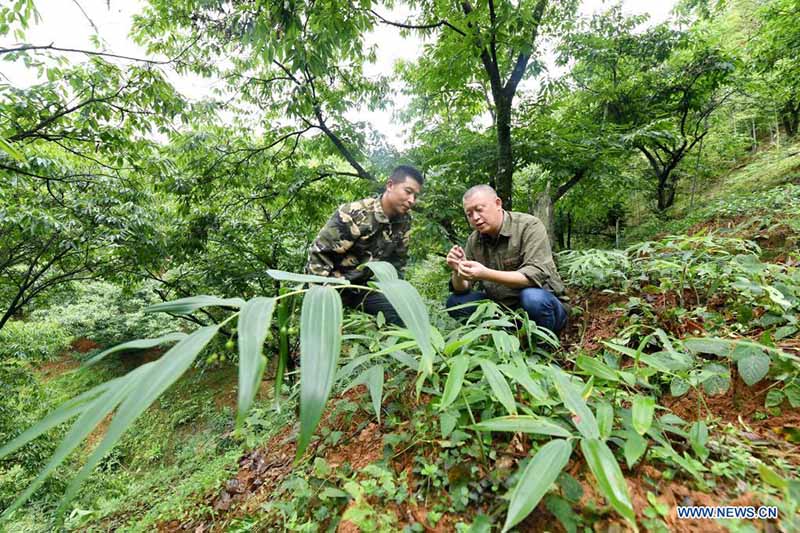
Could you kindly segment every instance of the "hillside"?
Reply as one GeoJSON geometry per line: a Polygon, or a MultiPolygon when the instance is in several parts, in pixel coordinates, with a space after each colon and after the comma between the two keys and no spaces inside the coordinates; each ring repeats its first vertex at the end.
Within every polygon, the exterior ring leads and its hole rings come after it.
{"type": "MultiPolygon", "coordinates": [[[[407,333],[381,327],[367,315],[348,314],[337,385],[314,440],[300,461],[293,463],[298,436],[296,388],[287,387],[276,404],[272,381],[266,379],[242,428],[235,429],[237,383],[232,342],[212,345],[183,379],[149,409],[85,483],[66,519],[67,530],[117,531],[485,531],[502,525],[513,512],[523,518],[516,531],[626,530],[636,526],[651,531],[705,531],[798,528],[800,413],[800,340],[797,320],[800,307],[800,145],[760,152],[704,190],[693,210],[680,204],[651,237],[622,250],[581,250],[562,253],[558,261],[572,298],[571,324],[558,349],[526,321],[513,321],[489,304],[465,326],[458,326],[433,306],[435,377],[415,393],[416,348],[407,333]],[[678,505],[777,506],[779,518],[766,521],[678,519],[678,505]],[[531,514],[523,495],[544,495],[531,514]],[[366,373],[379,361],[380,390],[366,373]],[[521,479],[527,488],[511,491],[521,479]]],[[[102,336],[115,328],[124,336],[151,332],[140,312],[131,327],[130,309],[114,307],[94,323],[74,325],[75,316],[93,316],[104,304],[85,291],[80,302],[56,306],[2,331],[0,349],[20,362],[3,366],[5,395],[15,399],[2,410],[2,431],[31,424],[61,401],[161,356],[163,349],[116,354],[94,367],[77,367],[101,350],[102,336]]],[[[8,531],[45,531],[65,484],[101,439],[108,417],[25,507],[14,513],[8,531]]],[[[6,506],[36,473],[66,430],[64,426],[14,455],[0,467],[0,500],[6,506]]]]}

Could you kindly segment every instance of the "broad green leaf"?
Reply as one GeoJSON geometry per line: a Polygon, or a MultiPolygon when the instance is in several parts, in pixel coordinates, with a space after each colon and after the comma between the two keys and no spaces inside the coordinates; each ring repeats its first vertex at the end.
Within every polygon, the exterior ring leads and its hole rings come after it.
{"type": "Polygon", "coordinates": [[[739,373],[743,381],[750,387],[765,377],[769,371],[770,363],[770,357],[762,352],[758,353],[753,353],[738,359],[737,366],[739,373]]]}
{"type": "Polygon", "coordinates": [[[633,397],[632,408],[632,425],[639,435],[644,435],[648,431],[652,424],[655,407],[655,399],[649,396],[637,395],[633,397]]]}
{"type": "Polygon", "coordinates": [[[397,279],[393,280],[381,281],[376,284],[395,309],[407,328],[413,335],[419,346],[422,353],[421,370],[424,376],[432,375],[433,369],[434,349],[431,341],[430,322],[427,308],[415,288],[406,281],[397,279]]]}
{"type": "Polygon", "coordinates": [[[313,286],[306,294],[302,305],[300,327],[301,371],[300,382],[300,430],[296,457],[299,458],[304,453],[319,422],[333,385],[341,346],[341,331],[343,314],[341,300],[336,290],[330,287],[313,286]]]}
{"type": "Polygon", "coordinates": [[[648,442],[644,437],[633,431],[627,431],[625,443],[623,447],[623,452],[628,468],[631,469],[636,462],[642,457],[647,448],[648,442]]]}
{"type": "Polygon", "coordinates": [[[598,439],[582,439],[580,444],[583,454],[592,473],[597,481],[601,493],[611,504],[614,509],[636,528],[636,518],[629,494],[627,485],[614,455],[605,443],[598,439]]]}
{"type": "Polygon", "coordinates": [[[301,283],[329,284],[338,285],[349,285],[350,283],[347,279],[334,277],[329,277],[303,274],[299,274],[278,270],[270,269],[265,272],[272,278],[279,281],[287,281],[301,283]]]}
{"type": "Polygon", "coordinates": [[[785,387],[783,391],[792,408],[800,407],[800,385],[796,382],[785,387]]]}
{"type": "Polygon", "coordinates": [[[784,391],[776,389],[772,389],[767,392],[765,399],[765,408],[775,407],[779,407],[783,402],[785,398],[784,391]]]}
{"type": "Polygon", "coordinates": [[[495,364],[490,361],[480,358],[479,363],[484,375],[498,401],[503,405],[509,414],[513,415],[517,414],[516,402],[510,387],[495,364]]]}
{"type": "Polygon", "coordinates": [[[153,305],[146,308],[145,311],[149,313],[156,312],[164,312],[176,314],[188,314],[200,308],[216,306],[221,307],[230,307],[239,308],[243,306],[245,302],[240,298],[232,298],[224,299],[212,296],[203,295],[199,295],[153,305]]]}
{"type": "Polygon", "coordinates": [[[494,418],[475,424],[471,428],[482,431],[518,432],[535,434],[548,435],[559,437],[571,437],[572,435],[567,429],[549,420],[535,416],[525,415],[520,415],[516,416],[507,416],[494,418]]]}
{"type": "Polygon", "coordinates": [[[461,391],[465,374],[469,366],[470,360],[469,356],[463,355],[452,358],[449,362],[450,369],[445,384],[442,398],[439,404],[439,409],[444,410],[455,401],[461,391]]]}
{"type": "Polygon", "coordinates": [[[174,346],[159,360],[143,366],[146,370],[131,378],[130,384],[122,401],[103,438],[68,487],[57,512],[60,521],[68,502],[72,499],[82,484],[97,464],[116,444],[126,430],[130,428],[134,421],[190,367],[198,354],[218,331],[219,325],[201,327],[174,346]]]}
{"type": "Polygon", "coordinates": [[[474,517],[473,522],[469,526],[465,533],[491,533],[491,529],[492,523],[490,517],[484,514],[480,513],[474,517]]]}
{"type": "Polygon", "coordinates": [[[390,281],[399,279],[397,272],[394,266],[390,263],[382,261],[371,261],[361,266],[360,268],[369,268],[373,273],[378,281],[390,281]]]}
{"type": "Polygon", "coordinates": [[[670,352],[662,351],[656,353],[640,355],[640,361],[662,372],[681,372],[690,369],[694,364],[693,358],[689,355],[676,352],[670,352]]]}
{"type": "Polygon", "coordinates": [[[521,476],[519,481],[511,493],[508,512],[502,532],[505,532],[523,520],[536,506],[555,481],[568,462],[572,449],[568,441],[559,439],[555,439],[541,447],[528,464],[521,476]]]}
{"type": "Polygon", "coordinates": [[[275,298],[255,297],[245,303],[241,310],[238,322],[239,374],[238,407],[237,426],[240,426],[250,408],[261,383],[263,374],[267,361],[263,354],[263,345],[269,329],[276,302],[275,298]]]}
{"type": "Polygon", "coordinates": [[[616,382],[619,381],[619,377],[618,372],[609,367],[597,359],[582,355],[578,355],[577,362],[578,367],[590,374],[598,378],[616,382]]]}
{"type": "Polygon", "coordinates": [[[671,380],[670,385],[670,394],[675,397],[681,396],[687,393],[690,388],[690,384],[686,380],[676,377],[671,380]]]}
{"type": "Polygon", "coordinates": [[[570,379],[561,369],[553,368],[551,374],[554,384],[559,395],[566,408],[572,413],[572,421],[583,437],[593,439],[599,438],[599,430],[597,422],[593,414],[587,405],[577,388],[571,383],[570,379]]]}
{"type": "Polygon", "coordinates": [[[122,351],[146,349],[168,343],[180,341],[186,337],[187,333],[177,332],[173,332],[154,339],[144,339],[127,342],[108,349],[94,356],[85,362],[84,366],[89,366],[98,362],[110,354],[122,351]]]}
{"type": "Polygon", "coordinates": [[[612,405],[606,401],[600,401],[596,408],[596,415],[600,437],[603,440],[607,440],[611,434],[613,426],[613,421],[614,413],[612,405]]]}
{"type": "Polygon", "coordinates": [[[722,356],[728,354],[731,350],[731,344],[728,340],[716,338],[700,338],[688,338],[683,341],[684,346],[695,353],[707,353],[722,356]]]}
{"type": "Polygon", "coordinates": [[[703,380],[702,384],[706,394],[713,395],[724,394],[728,389],[730,385],[730,374],[728,368],[722,365],[715,363],[709,363],[702,369],[706,376],[703,380]]]}

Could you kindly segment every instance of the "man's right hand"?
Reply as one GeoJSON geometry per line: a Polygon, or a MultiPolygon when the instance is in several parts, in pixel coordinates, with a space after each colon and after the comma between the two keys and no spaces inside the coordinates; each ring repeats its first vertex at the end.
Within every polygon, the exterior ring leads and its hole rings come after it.
{"type": "Polygon", "coordinates": [[[459,265],[465,258],[465,254],[463,249],[458,245],[454,245],[450,250],[447,255],[446,260],[448,265],[453,271],[458,272],[459,265]]]}

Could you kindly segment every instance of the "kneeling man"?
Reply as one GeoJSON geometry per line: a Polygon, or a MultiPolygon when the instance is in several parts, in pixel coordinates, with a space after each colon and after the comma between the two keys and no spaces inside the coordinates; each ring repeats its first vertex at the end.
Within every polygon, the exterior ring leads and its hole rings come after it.
{"type": "MultiPolygon", "coordinates": [[[[511,308],[522,307],[536,324],[557,334],[567,323],[567,312],[558,297],[564,295],[564,285],[556,269],[545,227],[539,219],[529,214],[505,211],[494,189],[487,185],[478,185],[467,190],[463,197],[463,207],[470,225],[475,230],[468,238],[465,250],[456,244],[447,254],[447,264],[452,269],[451,286],[453,292],[447,300],[447,308],[488,298],[511,308]],[[475,283],[480,283],[482,291],[472,291],[475,283]]],[[[468,307],[449,312],[455,318],[468,318],[474,308],[468,307]]]]}

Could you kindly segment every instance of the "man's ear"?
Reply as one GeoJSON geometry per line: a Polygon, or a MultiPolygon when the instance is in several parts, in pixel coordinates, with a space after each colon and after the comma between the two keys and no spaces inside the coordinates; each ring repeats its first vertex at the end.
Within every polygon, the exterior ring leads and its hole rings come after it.
{"type": "Polygon", "coordinates": [[[502,209],[502,200],[498,195],[495,200],[496,205],[498,208],[502,209]]]}
{"type": "Polygon", "coordinates": [[[388,191],[392,190],[395,184],[391,178],[389,178],[386,183],[385,189],[388,191]]]}

